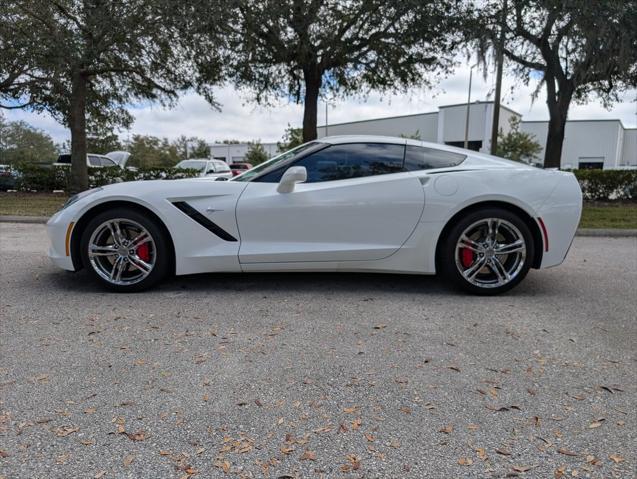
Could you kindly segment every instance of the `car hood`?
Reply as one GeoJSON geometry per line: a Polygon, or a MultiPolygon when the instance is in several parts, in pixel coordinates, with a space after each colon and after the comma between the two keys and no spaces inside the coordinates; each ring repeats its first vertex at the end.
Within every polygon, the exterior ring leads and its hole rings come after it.
{"type": "Polygon", "coordinates": [[[187,179],[164,180],[150,180],[114,183],[103,187],[96,195],[92,195],[87,198],[88,202],[100,202],[112,200],[138,200],[146,203],[155,204],[162,203],[166,200],[172,201],[181,199],[185,200],[190,198],[224,196],[238,196],[249,183],[246,182],[217,181],[213,178],[185,178],[187,179]]]}
{"type": "Polygon", "coordinates": [[[131,153],[124,151],[114,151],[105,154],[106,158],[107,157],[116,163],[122,168],[124,168],[131,154],[131,153]]]}

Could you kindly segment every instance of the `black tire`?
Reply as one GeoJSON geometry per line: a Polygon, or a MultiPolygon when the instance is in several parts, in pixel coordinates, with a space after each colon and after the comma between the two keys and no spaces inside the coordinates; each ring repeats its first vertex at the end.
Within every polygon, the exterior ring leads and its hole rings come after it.
{"type": "MultiPolygon", "coordinates": [[[[80,243],[80,251],[83,264],[90,275],[101,284],[112,291],[123,292],[136,292],[145,290],[155,285],[169,274],[172,263],[172,249],[164,231],[155,221],[142,213],[130,208],[120,207],[100,213],[89,222],[82,235],[80,243]],[[98,272],[99,266],[95,266],[89,257],[89,243],[94,232],[108,221],[117,219],[130,220],[144,227],[152,239],[153,243],[153,256],[154,264],[145,277],[131,284],[114,284],[104,277],[98,272]]],[[[126,266],[132,274],[137,271],[131,266],[126,266]]],[[[141,272],[136,272],[141,276],[141,272]]]]}
{"type": "MultiPolygon", "coordinates": [[[[453,286],[467,292],[480,295],[493,295],[502,293],[511,289],[521,282],[527,274],[533,262],[535,251],[533,238],[528,226],[519,216],[505,209],[494,207],[488,207],[483,209],[472,211],[458,220],[441,240],[437,261],[441,273],[453,286]],[[473,280],[481,285],[474,284],[459,270],[465,266],[457,256],[456,248],[463,233],[473,226],[491,218],[500,220],[514,226],[510,230],[511,235],[519,233],[524,242],[525,252],[515,256],[511,255],[511,261],[518,261],[513,263],[515,275],[511,274],[511,279],[500,285],[495,270],[489,264],[474,270],[479,272],[473,280]],[[484,281],[479,279],[484,276],[484,281]]],[[[480,253],[480,259],[477,253],[472,253],[475,266],[487,253],[480,253]]],[[[505,258],[502,264],[506,265],[510,258],[505,254],[496,258],[505,258]]],[[[473,265],[469,264],[465,272],[469,271],[473,265]]],[[[492,258],[494,254],[492,249],[488,253],[492,258]]],[[[504,233],[510,233],[506,229],[504,233]]],[[[485,257],[484,261],[490,261],[485,257]]]]}

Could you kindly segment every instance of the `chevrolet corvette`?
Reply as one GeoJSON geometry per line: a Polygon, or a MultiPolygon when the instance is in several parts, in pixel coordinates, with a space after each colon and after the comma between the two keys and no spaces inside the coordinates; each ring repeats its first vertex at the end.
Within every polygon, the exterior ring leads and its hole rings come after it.
{"type": "Polygon", "coordinates": [[[401,138],[369,136],[340,136],[319,139],[292,149],[228,181],[200,178],[117,183],[76,194],[46,224],[51,243],[49,256],[56,265],[71,272],[84,268],[98,282],[114,291],[140,291],[153,286],[167,276],[217,272],[342,271],[441,275],[453,285],[471,293],[494,294],[506,291],[521,282],[531,268],[538,269],[559,265],[565,259],[580,220],[582,201],[581,189],[572,173],[542,169],[455,147],[401,138]]]}

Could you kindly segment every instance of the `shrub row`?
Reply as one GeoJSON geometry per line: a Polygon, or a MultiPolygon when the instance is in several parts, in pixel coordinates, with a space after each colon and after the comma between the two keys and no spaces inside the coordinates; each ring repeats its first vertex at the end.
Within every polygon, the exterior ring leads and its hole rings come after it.
{"type": "Polygon", "coordinates": [[[572,171],[578,179],[583,194],[584,200],[595,201],[632,200],[637,200],[637,170],[609,170],[581,169],[572,171]]]}
{"type": "MultiPolygon", "coordinates": [[[[196,177],[200,173],[196,170],[169,168],[156,168],[140,169],[135,171],[116,168],[89,168],[89,186],[92,188],[118,182],[144,180],[173,179],[196,177]]],[[[55,190],[68,190],[70,175],[70,168],[64,167],[46,167],[35,165],[23,165],[15,168],[17,174],[16,189],[23,191],[30,191],[49,192],[55,190]]]]}

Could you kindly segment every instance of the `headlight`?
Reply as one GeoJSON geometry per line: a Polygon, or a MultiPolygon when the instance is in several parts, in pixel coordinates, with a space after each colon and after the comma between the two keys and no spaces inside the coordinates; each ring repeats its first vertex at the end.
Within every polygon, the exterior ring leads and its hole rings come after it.
{"type": "Polygon", "coordinates": [[[103,188],[100,187],[88,190],[87,190],[69,197],[60,210],[60,211],[66,208],[75,203],[81,199],[85,198],[85,197],[102,190],[102,189],[103,188]]]}

